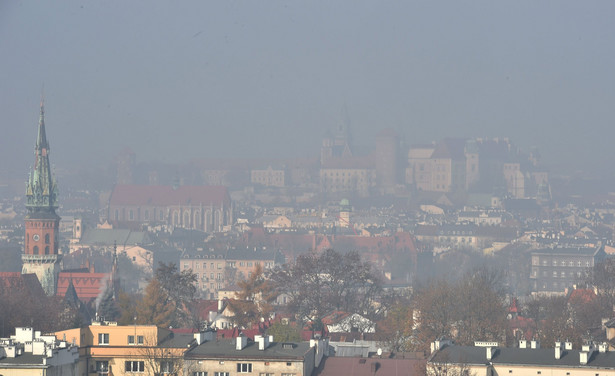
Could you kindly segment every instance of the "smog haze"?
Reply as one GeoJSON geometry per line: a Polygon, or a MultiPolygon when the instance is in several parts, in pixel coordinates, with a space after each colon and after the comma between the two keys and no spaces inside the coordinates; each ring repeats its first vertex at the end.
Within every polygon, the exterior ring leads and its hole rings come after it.
{"type": "Polygon", "coordinates": [[[546,165],[559,172],[582,170],[596,174],[608,167],[615,157],[613,121],[615,117],[615,38],[615,3],[606,1],[585,2],[571,1],[544,2],[321,1],[300,2],[278,1],[34,1],[0,1],[0,92],[1,114],[0,173],[24,175],[32,161],[32,146],[36,137],[41,89],[44,85],[47,132],[51,144],[53,164],[62,169],[109,164],[115,154],[128,145],[140,160],[180,162],[196,158],[264,158],[317,157],[323,135],[343,121],[348,120],[355,144],[369,146],[381,128],[395,128],[406,144],[427,143],[446,137],[507,137],[523,148],[538,147],[546,165]]]}

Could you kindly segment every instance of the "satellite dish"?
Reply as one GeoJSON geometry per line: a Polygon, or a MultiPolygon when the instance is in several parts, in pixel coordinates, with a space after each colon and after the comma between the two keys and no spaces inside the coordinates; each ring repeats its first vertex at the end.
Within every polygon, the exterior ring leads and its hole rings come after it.
{"type": "Polygon", "coordinates": [[[377,355],[380,356],[382,355],[382,350],[383,349],[379,348],[377,350],[377,355]]]}

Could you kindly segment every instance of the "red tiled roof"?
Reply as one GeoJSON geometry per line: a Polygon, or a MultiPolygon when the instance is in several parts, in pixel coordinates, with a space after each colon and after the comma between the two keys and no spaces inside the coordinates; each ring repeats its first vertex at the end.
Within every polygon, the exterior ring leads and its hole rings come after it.
{"type": "Polygon", "coordinates": [[[322,323],[326,325],[329,325],[338,323],[350,315],[349,313],[341,311],[335,311],[322,318],[322,323]]]}
{"type": "Polygon", "coordinates": [[[597,296],[593,290],[589,289],[574,289],[570,294],[568,300],[568,304],[574,303],[579,304],[584,304],[592,302],[597,296]]]}
{"type": "Polygon", "coordinates": [[[220,206],[221,204],[230,205],[230,198],[227,187],[221,186],[180,186],[175,189],[170,186],[128,185],[116,185],[110,199],[110,205],[147,205],[158,206],[181,205],[201,205],[206,206],[211,205],[220,206]]]}
{"type": "Polygon", "coordinates": [[[61,272],[60,271],[58,279],[57,296],[65,296],[68,287],[71,279],[75,288],[77,295],[81,301],[88,303],[87,302],[98,297],[105,287],[109,276],[107,273],[83,273],[61,272]]]}
{"type": "Polygon", "coordinates": [[[42,287],[38,278],[35,274],[22,274],[19,272],[0,272],[0,283],[4,288],[19,289],[24,289],[35,298],[45,296],[45,293],[42,287]]]}

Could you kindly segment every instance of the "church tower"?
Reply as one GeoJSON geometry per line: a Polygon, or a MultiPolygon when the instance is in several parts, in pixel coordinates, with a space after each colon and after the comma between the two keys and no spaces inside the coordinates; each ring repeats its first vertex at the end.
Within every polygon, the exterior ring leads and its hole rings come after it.
{"type": "Polygon", "coordinates": [[[61,255],[59,254],[58,237],[60,217],[56,214],[55,210],[58,206],[57,201],[57,188],[55,180],[52,176],[49,158],[49,146],[46,136],[44,120],[44,106],[41,100],[40,117],[35,152],[35,163],[26,185],[26,205],[27,213],[25,217],[25,248],[22,257],[23,266],[22,274],[35,273],[47,295],[55,295],[60,267],[61,255]]]}

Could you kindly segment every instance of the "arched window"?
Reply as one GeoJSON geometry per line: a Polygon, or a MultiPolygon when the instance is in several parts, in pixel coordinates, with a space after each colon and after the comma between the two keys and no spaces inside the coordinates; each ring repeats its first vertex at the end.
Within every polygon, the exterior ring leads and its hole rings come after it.
{"type": "Polygon", "coordinates": [[[177,211],[175,211],[173,217],[173,225],[178,226],[179,224],[179,212],[177,211]]]}
{"type": "Polygon", "coordinates": [[[196,211],[194,215],[194,224],[195,228],[198,228],[200,225],[201,220],[200,219],[200,211],[196,211]]]}
{"type": "Polygon", "coordinates": [[[130,210],[129,213],[129,218],[130,220],[134,220],[134,214],[133,210],[130,210]]]}
{"type": "Polygon", "coordinates": [[[119,211],[117,208],[114,213],[114,217],[116,218],[114,218],[116,221],[119,220],[119,211]]]}
{"type": "Polygon", "coordinates": [[[190,214],[187,212],[185,212],[184,215],[184,220],[183,227],[188,227],[190,224],[190,214]]]}
{"type": "Polygon", "coordinates": [[[50,236],[49,234],[45,234],[45,243],[48,244],[50,243],[50,236]]]}
{"type": "Polygon", "coordinates": [[[38,246],[34,246],[33,250],[33,254],[39,254],[39,248],[38,246]]]}
{"type": "Polygon", "coordinates": [[[49,246],[46,246],[45,249],[45,254],[48,255],[49,253],[49,246]]]}
{"type": "Polygon", "coordinates": [[[144,218],[145,220],[149,220],[149,210],[145,210],[144,214],[144,218]]]}

